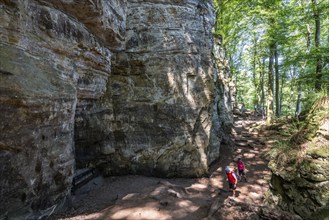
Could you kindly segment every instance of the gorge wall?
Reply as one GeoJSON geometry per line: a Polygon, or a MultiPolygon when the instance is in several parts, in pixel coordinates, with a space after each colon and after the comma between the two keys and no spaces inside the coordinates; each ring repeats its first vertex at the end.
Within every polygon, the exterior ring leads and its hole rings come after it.
{"type": "Polygon", "coordinates": [[[20,216],[33,219],[33,214],[40,215],[39,210],[45,210],[50,207],[59,207],[67,202],[65,198],[69,198],[72,180],[75,170],[75,126],[80,119],[79,114],[83,111],[91,114],[96,113],[100,97],[104,95],[111,70],[111,50],[118,50],[124,47],[126,3],[119,0],[103,1],[68,1],[0,0],[0,7],[0,119],[0,189],[0,216],[9,216],[13,218],[20,216]]]}
{"type": "Polygon", "coordinates": [[[215,18],[212,1],[188,0],[183,2],[174,0],[86,0],[82,1],[72,0],[0,0],[0,175],[0,216],[30,218],[41,215],[45,210],[65,208],[69,202],[72,179],[77,168],[95,167],[107,175],[131,173],[160,176],[182,176],[189,177],[207,175],[208,165],[218,157],[220,145],[232,122],[229,93],[214,68],[213,45],[211,30],[215,18]]]}
{"type": "Polygon", "coordinates": [[[92,118],[88,116],[86,120],[82,120],[82,129],[77,129],[76,148],[78,165],[83,166],[86,162],[102,169],[107,174],[141,173],[145,175],[171,176],[200,176],[207,173],[208,164],[218,157],[220,138],[213,122],[213,116],[217,114],[217,109],[213,108],[217,94],[214,85],[214,73],[212,57],[212,42],[211,29],[215,18],[211,4],[193,0],[182,3],[175,1],[164,3],[164,1],[128,1],[125,46],[124,50],[112,54],[112,70],[109,80],[107,91],[102,100],[104,112],[92,118]],[[102,128],[95,134],[98,138],[85,139],[96,128],[102,128]],[[84,125],[87,121],[91,128],[84,125]]]}

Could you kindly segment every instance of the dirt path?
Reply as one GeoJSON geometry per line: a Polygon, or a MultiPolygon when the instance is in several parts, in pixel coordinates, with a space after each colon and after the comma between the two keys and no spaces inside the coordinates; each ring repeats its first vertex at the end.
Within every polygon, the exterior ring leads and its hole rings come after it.
{"type": "Polygon", "coordinates": [[[114,177],[103,179],[100,177],[92,181],[86,186],[80,189],[73,198],[73,209],[63,217],[55,216],[51,219],[76,220],[107,219],[131,219],[135,220],[140,219],[155,219],[159,220],[172,219],[186,219],[190,220],[209,219],[245,219],[248,217],[252,218],[253,212],[247,206],[255,206],[262,205],[265,191],[267,192],[270,173],[267,167],[267,162],[262,155],[266,148],[265,138],[251,128],[257,121],[237,119],[235,123],[233,137],[235,144],[234,148],[225,145],[221,147],[221,155],[225,155],[216,163],[210,168],[211,174],[209,178],[182,179],[179,178],[171,179],[137,176],[132,175],[128,176],[114,177]],[[226,182],[226,176],[223,170],[227,165],[234,166],[235,161],[238,157],[242,158],[246,165],[248,182],[238,182],[236,197],[232,198],[228,190],[228,185],[226,182]]]}

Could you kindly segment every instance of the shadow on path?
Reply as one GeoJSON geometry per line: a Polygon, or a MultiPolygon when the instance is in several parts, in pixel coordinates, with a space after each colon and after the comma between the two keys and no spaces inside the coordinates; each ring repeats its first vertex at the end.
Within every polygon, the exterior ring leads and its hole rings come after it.
{"type": "Polygon", "coordinates": [[[268,181],[270,177],[270,173],[267,167],[267,162],[262,156],[266,146],[264,142],[265,138],[261,136],[252,126],[258,121],[237,119],[234,125],[234,129],[232,133],[232,138],[235,144],[233,147],[225,145],[221,146],[221,153],[222,157],[210,167],[210,178],[205,178],[185,179],[181,178],[169,179],[150,177],[137,176],[133,175],[94,180],[89,183],[90,190],[81,189],[73,198],[73,208],[69,213],[65,213],[65,217],[53,216],[53,219],[79,220],[96,219],[156,219],[160,220],[165,219],[186,219],[190,220],[197,219],[244,219],[241,215],[241,207],[245,204],[260,205],[263,203],[264,195],[268,188],[268,181]],[[235,167],[236,160],[240,156],[246,165],[248,182],[238,182],[236,196],[233,199],[228,191],[228,185],[226,181],[226,175],[223,171],[226,166],[235,167]],[[241,204],[238,208],[236,204],[241,204]]]}

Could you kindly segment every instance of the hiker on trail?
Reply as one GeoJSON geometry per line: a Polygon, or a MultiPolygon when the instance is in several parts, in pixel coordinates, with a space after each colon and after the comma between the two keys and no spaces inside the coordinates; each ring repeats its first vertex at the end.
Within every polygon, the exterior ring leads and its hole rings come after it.
{"type": "Polygon", "coordinates": [[[226,166],[225,171],[227,176],[227,180],[229,185],[229,191],[233,193],[233,197],[235,197],[235,193],[237,181],[238,180],[236,174],[227,167],[226,166]]]}
{"type": "Polygon", "coordinates": [[[239,179],[241,182],[243,177],[246,183],[247,181],[247,179],[245,175],[245,165],[241,158],[238,158],[237,164],[238,170],[239,179]]]}

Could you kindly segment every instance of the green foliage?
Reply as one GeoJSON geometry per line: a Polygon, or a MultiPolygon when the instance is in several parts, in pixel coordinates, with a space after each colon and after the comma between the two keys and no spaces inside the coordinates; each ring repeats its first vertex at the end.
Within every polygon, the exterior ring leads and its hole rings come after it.
{"type": "MultiPolygon", "coordinates": [[[[321,62],[321,81],[323,90],[329,91],[329,1],[319,0],[317,5],[314,5],[311,0],[251,0],[247,1],[239,0],[215,0],[215,5],[217,20],[214,32],[218,34],[222,35],[224,47],[226,48],[227,56],[230,60],[232,76],[237,86],[237,98],[240,103],[244,102],[247,108],[252,109],[257,104],[265,105],[266,99],[262,101],[261,94],[262,88],[267,86],[267,81],[269,49],[270,45],[275,43],[279,56],[279,71],[281,91],[281,106],[283,115],[294,115],[296,110],[296,105],[299,87],[301,88],[302,100],[302,108],[305,109],[309,108],[312,97],[315,92],[314,88],[317,75],[316,68],[319,59],[321,62]],[[314,40],[315,28],[314,12],[319,12],[321,24],[321,32],[320,45],[317,47],[314,40]]],[[[265,88],[265,92],[264,96],[267,97],[267,89],[265,88]]]]}
{"type": "Polygon", "coordinates": [[[303,166],[303,169],[317,169],[316,164],[308,162],[309,158],[329,158],[329,147],[328,143],[329,139],[329,129],[320,129],[329,119],[329,97],[327,92],[323,91],[322,95],[314,95],[314,99],[309,101],[313,103],[308,108],[307,115],[304,119],[304,121],[289,121],[289,123],[283,123],[284,119],[276,120],[274,125],[269,126],[268,129],[280,131],[279,140],[275,142],[265,155],[272,161],[270,164],[272,170],[275,170],[279,167],[296,167],[303,166]]]}
{"type": "Polygon", "coordinates": [[[290,151],[291,147],[290,143],[287,141],[279,141],[272,145],[272,148],[265,154],[272,160],[276,160],[280,155],[284,155],[288,153],[290,151]]]}
{"type": "Polygon", "coordinates": [[[271,148],[267,151],[265,155],[268,159],[272,161],[269,165],[270,166],[272,170],[276,170],[279,167],[285,167],[289,166],[290,167],[295,167],[297,166],[303,161],[304,153],[298,145],[292,145],[290,142],[286,141],[278,141],[277,143],[273,144],[271,148]]]}
{"type": "Polygon", "coordinates": [[[329,220],[329,205],[326,206],[318,210],[313,214],[312,215],[310,218],[312,220],[329,220]]]}
{"type": "MultiPolygon", "coordinates": [[[[324,100],[328,99],[329,93],[327,90],[324,89],[317,93],[312,93],[308,94],[307,98],[304,99],[304,114],[308,114],[311,112],[309,111],[314,111],[315,109],[318,111],[320,110],[318,106],[320,105],[324,107],[326,107],[326,106],[321,104],[323,99],[324,100]]],[[[321,113],[321,117],[323,116],[321,113]]],[[[328,110],[329,112],[329,109],[326,110],[328,110]]],[[[329,103],[327,104],[329,105],[329,103]]],[[[329,106],[327,107],[329,108],[329,106]]]]}

